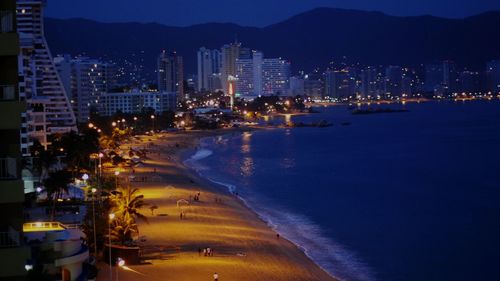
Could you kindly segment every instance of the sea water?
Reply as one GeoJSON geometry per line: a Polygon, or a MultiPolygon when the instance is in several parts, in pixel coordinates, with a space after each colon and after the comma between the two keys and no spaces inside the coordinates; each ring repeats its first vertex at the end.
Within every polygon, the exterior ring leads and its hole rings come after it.
{"type": "MultiPolygon", "coordinates": [[[[294,121],[310,122],[322,120],[332,122],[335,126],[324,128],[295,128],[266,130],[235,134],[206,139],[197,153],[187,164],[209,179],[226,186],[283,236],[291,240],[319,265],[332,275],[343,280],[405,280],[409,281],[500,280],[500,101],[477,101],[473,102],[432,102],[405,105],[409,112],[360,115],[352,115],[344,105],[318,109],[320,113],[290,118],[294,121]]],[[[279,117],[270,122],[283,122],[279,117]]]]}

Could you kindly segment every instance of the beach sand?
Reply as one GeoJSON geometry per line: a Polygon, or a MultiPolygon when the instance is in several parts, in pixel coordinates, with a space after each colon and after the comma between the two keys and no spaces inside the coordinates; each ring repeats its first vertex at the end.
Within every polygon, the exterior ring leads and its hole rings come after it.
{"type": "MultiPolygon", "coordinates": [[[[149,223],[139,222],[140,235],[144,238],[141,244],[146,263],[142,265],[129,266],[129,270],[121,268],[113,268],[113,280],[118,272],[119,280],[176,280],[180,281],[197,280],[213,280],[213,273],[218,272],[220,281],[229,280],[251,281],[258,280],[335,280],[315,264],[295,245],[283,238],[278,238],[273,230],[235,196],[229,193],[225,187],[218,186],[200,177],[195,172],[183,166],[183,155],[194,151],[200,138],[225,132],[194,132],[170,134],[159,137],[147,137],[140,141],[137,140],[128,145],[140,147],[153,143],[149,148],[151,151],[145,164],[135,169],[135,178],[146,175],[150,178],[155,177],[158,182],[132,183],[133,186],[139,187],[148,204],[158,206],[153,215],[147,207],[141,212],[147,215],[149,223]],[[211,257],[199,256],[199,249],[211,247],[215,253],[211,257]],[[177,201],[182,199],[191,201],[191,205],[183,204],[178,207],[177,201]],[[200,202],[195,202],[191,199],[200,191],[200,202]],[[185,212],[185,218],[180,220],[180,211],[185,212]]],[[[98,280],[109,280],[109,266],[100,262],[98,280]]],[[[124,171],[120,177],[127,178],[128,171],[124,171]]]]}

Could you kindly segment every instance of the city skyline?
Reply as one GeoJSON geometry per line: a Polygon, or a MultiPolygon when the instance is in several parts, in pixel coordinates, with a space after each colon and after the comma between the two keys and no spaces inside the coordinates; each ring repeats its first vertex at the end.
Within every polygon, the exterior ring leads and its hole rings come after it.
{"type": "Polygon", "coordinates": [[[428,15],[447,18],[464,18],[489,11],[500,10],[500,2],[482,0],[478,1],[468,0],[452,1],[448,0],[428,1],[423,6],[421,1],[405,1],[385,0],[376,2],[365,0],[348,1],[342,0],[333,1],[329,0],[293,1],[279,0],[270,5],[261,0],[249,2],[224,0],[214,1],[198,1],[190,0],[173,3],[154,0],[148,0],[145,6],[143,2],[129,1],[120,1],[120,11],[115,10],[119,2],[114,0],[104,2],[96,0],[84,1],[80,0],[74,1],[53,0],[47,8],[46,16],[57,18],[85,18],[105,22],[136,22],[149,23],[154,22],[167,25],[178,26],[187,26],[212,22],[233,23],[240,25],[261,27],[273,24],[287,19],[296,15],[313,9],[322,7],[381,12],[389,15],[405,17],[410,16],[421,16],[428,15]],[[175,11],[165,15],[164,11],[175,11]]]}

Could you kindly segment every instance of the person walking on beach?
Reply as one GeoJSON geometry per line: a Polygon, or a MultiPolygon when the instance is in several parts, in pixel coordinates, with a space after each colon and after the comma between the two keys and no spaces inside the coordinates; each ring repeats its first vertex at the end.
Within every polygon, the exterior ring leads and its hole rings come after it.
{"type": "Polygon", "coordinates": [[[214,281],[218,281],[219,277],[219,276],[216,271],[213,276],[214,280],[214,281]]]}

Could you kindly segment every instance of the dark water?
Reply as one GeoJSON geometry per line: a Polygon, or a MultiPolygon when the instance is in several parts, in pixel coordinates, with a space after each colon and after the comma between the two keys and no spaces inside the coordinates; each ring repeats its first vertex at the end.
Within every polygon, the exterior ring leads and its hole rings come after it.
{"type": "Polygon", "coordinates": [[[411,112],[367,115],[350,115],[344,107],[323,108],[321,113],[296,118],[307,121],[324,119],[334,122],[335,126],[328,128],[300,128],[263,131],[223,137],[207,141],[195,158],[201,158],[193,164],[202,175],[235,189],[247,203],[282,234],[304,248],[307,254],[332,274],[346,280],[500,280],[500,101],[463,103],[427,103],[406,105],[411,112]],[[350,126],[341,126],[340,122],[351,122],[350,126]]]}

